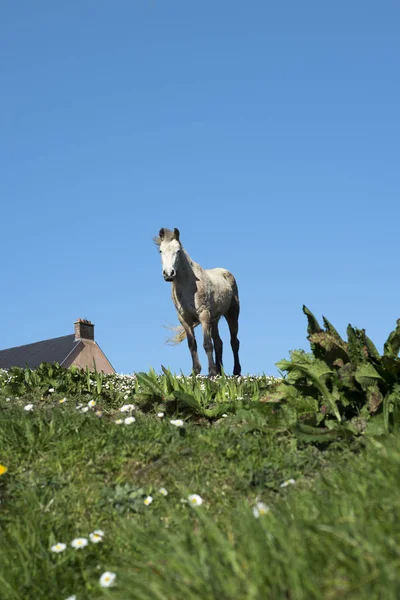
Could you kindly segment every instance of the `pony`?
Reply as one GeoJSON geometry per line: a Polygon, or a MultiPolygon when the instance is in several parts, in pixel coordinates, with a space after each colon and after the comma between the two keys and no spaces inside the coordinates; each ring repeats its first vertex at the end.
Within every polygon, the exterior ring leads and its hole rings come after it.
{"type": "Polygon", "coordinates": [[[197,325],[201,325],[203,334],[203,346],[208,359],[208,373],[210,377],[221,374],[222,365],[223,343],[219,335],[218,324],[221,317],[225,317],[229,327],[231,346],[234,358],[234,364],[233,375],[238,376],[242,373],[239,358],[238,321],[240,309],[238,287],[235,278],[228,270],[221,268],[205,269],[191,259],[180,241],[180,231],[176,228],[172,231],[165,228],[161,228],[158,236],[153,238],[154,243],[158,246],[161,257],[162,267],[162,274],[165,281],[172,283],[172,299],[176,309],[180,325],[174,329],[178,332],[171,342],[180,343],[187,337],[188,346],[192,357],[193,371],[197,376],[201,371],[201,366],[198,355],[194,329],[197,325]],[[215,349],[215,361],[213,354],[215,349]]]}

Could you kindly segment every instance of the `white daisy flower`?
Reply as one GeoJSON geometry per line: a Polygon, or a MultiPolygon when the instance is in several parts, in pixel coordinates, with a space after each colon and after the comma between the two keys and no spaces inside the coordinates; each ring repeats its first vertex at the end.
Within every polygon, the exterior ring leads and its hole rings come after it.
{"type": "Polygon", "coordinates": [[[118,424],[122,424],[123,422],[123,420],[122,419],[119,419],[115,420],[115,423],[118,424]]]}
{"type": "Polygon", "coordinates": [[[120,412],[129,412],[135,409],[135,405],[133,404],[125,404],[127,405],[123,405],[120,409],[120,412]]]}
{"type": "Polygon", "coordinates": [[[105,534],[104,533],[102,530],[94,530],[93,533],[102,537],[104,537],[105,534]]]}
{"type": "Polygon", "coordinates": [[[131,417],[133,416],[129,417],[128,417],[124,419],[124,423],[127,424],[127,425],[132,423],[136,421],[135,417],[131,417]]]}
{"type": "Polygon", "coordinates": [[[55,389],[53,388],[49,388],[48,392],[50,393],[54,393],[55,389]]]}
{"type": "Polygon", "coordinates": [[[94,532],[89,534],[90,541],[94,543],[98,543],[103,541],[103,536],[100,535],[94,532]]]}
{"type": "Polygon", "coordinates": [[[203,502],[203,500],[200,495],[196,494],[192,494],[188,496],[189,503],[193,506],[200,506],[203,502]]]}
{"type": "Polygon", "coordinates": [[[228,417],[228,415],[224,413],[223,415],[222,413],[222,418],[224,418],[228,417]]]}
{"type": "Polygon", "coordinates": [[[71,543],[71,545],[73,548],[80,549],[85,547],[86,545],[87,547],[88,542],[86,538],[75,538],[71,543]]]}
{"type": "Polygon", "coordinates": [[[280,487],[282,488],[289,487],[287,486],[291,485],[295,484],[295,479],[292,478],[287,480],[282,483],[281,483],[280,487]]]}
{"type": "Polygon", "coordinates": [[[24,410],[27,411],[31,411],[33,408],[33,404],[28,404],[24,406],[24,410]]]}
{"type": "Polygon", "coordinates": [[[65,403],[67,400],[67,398],[65,397],[61,399],[60,398],[59,403],[65,403]]]}
{"type": "Polygon", "coordinates": [[[84,406],[81,410],[82,413],[84,413],[88,412],[89,408],[87,405],[85,408],[84,406]]]}
{"type": "Polygon", "coordinates": [[[255,518],[260,518],[258,517],[263,516],[268,513],[270,509],[265,503],[261,502],[257,502],[257,503],[253,508],[253,514],[255,518]]]}
{"type": "Polygon", "coordinates": [[[170,420],[170,423],[175,426],[179,427],[183,427],[184,425],[184,424],[183,420],[179,419],[175,420],[170,420]]]}
{"type": "Polygon", "coordinates": [[[92,401],[91,399],[88,403],[88,406],[91,407],[91,408],[96,406],[96,401],[92,399],[92,401]]]}
{"type": "Polygon", "coordinates": [[[158,412],[157,415],[157,417],[162,418],[163,418],[165,413],[163,412],[158,412]]]}
{"type": "Polygon", "coordinates": [[[101,576],[99,580],[100,585],[103,587],[111,587],[114,583],[116,576],[116,574],[111,572],[105,571],[101,576]]]}
{"type": "Polygon", "coordinates": [[[51,547],[51,551],[55,553],[59,553],[63,552],[66,548],[67,547],[65,543],[57,543],[51,547]]]}
{"type": "Polygon", "coordinates": [[[168,495],[168,490],[167,492],[166,488],[162,487],[158,490],[161,495],[166,496],[168,495]]]}
{"type": "Polygon", "coordinates": [[[147,496],[144,501],[144,503],[147,507],[148,506],[152,503],[153,499],[152,496],[147,496]]]}

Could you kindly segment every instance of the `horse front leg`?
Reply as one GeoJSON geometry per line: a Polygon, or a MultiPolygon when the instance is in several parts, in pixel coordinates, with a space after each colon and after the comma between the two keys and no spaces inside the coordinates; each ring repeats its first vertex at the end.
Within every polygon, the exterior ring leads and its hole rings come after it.
{"type": "Polygon", "coordinates": [[[204,314],[204,312],[200,317],[200,322],[202,327],[203,333],[203,346],[208,359],[208,371],[209,377],[215,376],[218,374],[217,367],[214,361],[213,354],[212,328],[210,317],[208,313],[204,314]]]}
{"type": "Polygon", "coordinates": [[[194,327],[188,324],[179,316],[179,320],[186,333],[187,340],[192,359],[192,367],[193,371],[197,376],[201,371],[201,366],[198,355],[197,348],[197,343],[194,332],[194,327]]]}

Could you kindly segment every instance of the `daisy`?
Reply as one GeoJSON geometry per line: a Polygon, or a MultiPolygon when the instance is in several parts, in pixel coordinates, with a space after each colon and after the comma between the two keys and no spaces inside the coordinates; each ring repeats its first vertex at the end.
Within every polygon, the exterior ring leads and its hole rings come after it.
{"type": "Polygon", "coordinates": [[[158,412],[157,415],[157,417],[162,418],[163,418],[165,413],[163,412],[158,412]]]}
{"type": "Polygon", "coordinates": [[[24,410],[27,411],[31,411],[33,408],[33,404],[28,404],[24,406],[24,410]]]}
{"type": "Polygon", "coordinates": [[[179,419],[175,420],[170,420],[170,423],[175,426],[180,427],[182,427],[184,424],[183,420],[179,419]]]}
{"type": "Polygon", "coordinates": [[[92,399],[92,401],[91,399],[88,403],[88,406],[91,407],[91,408],[96,406],[96,401],[92,399]]]}
{"type": "Polygon", "coordinates": [[[67,400],[67,398],[65,397],[61,399],[60,398],[59,403],[65,403],[67,400]]]}
{"type": "Polygon", "coordinates": [[[261,502],[257,502],[256,506],[253,507],[253,514],[255,518],[260,518],[258,517],[263,516],[268,513],[270,509],[265,503],[261,502]]]}
{"type": "Polygon", "coordinates": [[[163,487],[162,487],[158,490],[161,495],[166,496],[168,495],[168,491],[163,487]]]}
{"type": "Polygon", "coordinates": [[[120,409],[120,412],[129,412],[135,409],[135,405],[131,404],[125,404],[127,405],[123,405],[120,409]]]}
{"type": "Polygon", "coordinates": [[[84,413],[88,412],[89,408],[90,407],[85,406],[87,407],[83,407],[81,410],[82,413],[84,413]]]}
{"type": "Polygon", "coordinates": [[[136,419],[135,418],[131,416],[132,417],[128,417],[124,419],[124,423],[126,424],[130,424],[136,421],[136,419]]]}
{"type": "Polygon", "coordinates": [[[153,499],[152,496],[147,496],[144,501],[144,503],[147,507],[148,506],[152,503],[153,499]]]}
{"type": "Polygon", "coordinates": [[[73,548],[80,549],[85,547],[86,545],[87,547],[88,542],[86,538],[75,538],[71,543],[71,545],[73,548]]]}
{"type": "Polygon", "coordinates": [[[104,533],[102,530],[94,530],[93,533],[102,537],[104,537],[105,534],[104,533]]]}
{"type": "Polygon", "coordinates": [[[98,543],[103,541],[103,536],[100,535],[94,532],[89,534],[90,541],[94,543],[98,543]]]}
{"type": "Polygon", "coordinates": [[[67,547],[65,543],[57,543],[51,547],[51,551],[55,553],[59,553],[63,552],[66,548],[67,547]]]}
{"type": "Polygon", "coordinates": [[[122,424],[123,422],[123,420],[122,419],[119,419],[115,420],[115,423],[118,424],[122,424]]]}
{"type": "Polygon", "coordinates": [[[53,388],[49,388],[48,392],[50,393],[54,393],[55,389],[53,388]]]}
{"type": "Polygon", "coordinates": [[[295,479],[292,478],[287,480],[282,483],[281,483],[280,487],[283,488],[288,487],[290,485],[295,484],[295,479]]]}
{"type": "Polygon", "coordinates": [[[116,574],[111,572],[105,571],[102,575],[99,580],[100,585],[103,587],[111,587],[113,584],[115,580],[116,576],[116,574]]]}
{"type": "Polygon", "coordinates": [[[199,506],[203,503],[203,499],[197,494],[192,494],[188,496],[189,503],[193,506],[199,506]]]}

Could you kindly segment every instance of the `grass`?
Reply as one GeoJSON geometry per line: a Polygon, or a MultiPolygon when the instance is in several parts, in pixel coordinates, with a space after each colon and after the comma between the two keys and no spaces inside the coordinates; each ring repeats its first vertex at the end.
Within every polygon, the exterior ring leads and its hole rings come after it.
{"type": "Polygon", "coordinates": [[[56,380],[54,393],[46,393],[36,379],[37,390],[22,388],[10,395],[10,381],[0,389],[0,462],[9,469],[0,478],[0,597],[4,600],[59,600],[76,594],[77,600],[104,598],[128,599],[287,599],[296,600],[350,598],[392,599],[399,597],[400,537],[400,505],[399,494],[400,440],[395,435],[374,439],[351,439],[319,446],[301,442],[285,427],[275,428],[258,412],[257,389],[261,395],[268,384],[267,378],[243,380],[238,384],[224,377],[220,382],[184,382],[205,411],[221,405],[228,416],[209,419],[199,414],[194,418],[175,403],[173,413],[158,418],[158,412],[171,410],[168,405],[143,399],[142,408],[132,411],[136,421],[127,425],[114,422],[131,414],[118,411],[128,401],[140,406],[140,389],[135,382],[121,384],[108,380],[95,385],[91,396],[89,380],[86,393],[70,394],[62,405],[56,380]],[[99,529],[104,531],[104,541],[75,550],[70,541],[99,529]],[[107,570],[117,574],[114,587],[101,588],[99,578],[107,570]],[[270,510],[257,519],[252,512],[257,502],[264,502],[270,510]],[[188,503],[189,494],[199,494],[204,502],[195,508],[188,503]],[[85,413],[76,407],[94,397],[97,404],[85,413]],[[56,554],[50,548],[57,542],[67,543],[66,551],[56,554]],[[184,418],[184,427],[172,426],[170,418],[184,418]],[[295,479],[295,484],[281,487],[287,479],[295,479]],[[34,405],[31,411],[23,410],[28,401],[34,405]],[[158,491],[163,486],[169,493],[165,497],[158,491]],[[143,501],[150,495],[153,500],[147,507],[143,501]]]}

